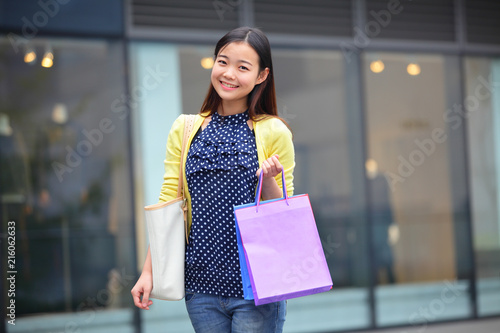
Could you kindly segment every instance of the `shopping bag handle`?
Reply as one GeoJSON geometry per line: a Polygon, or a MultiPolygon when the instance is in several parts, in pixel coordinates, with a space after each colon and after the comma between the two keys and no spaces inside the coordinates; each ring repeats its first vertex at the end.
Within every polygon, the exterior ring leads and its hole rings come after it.
{"type": "MultiPolygon", "coordinates": [[[[255,202],[256,206],[256,212],[258,212],[258,207],[259,209],[261,195],[262,189],[263,172],[262,169],[259,175],[259,178],[256,196],[255,202]]],[[[282,172],[281,170],[282,178],[283,197],[286,202],[287,205],[289,205],[288,198],[288,196],[286,188],[285,175],[283,165],[282,168],[282,172]]]]}

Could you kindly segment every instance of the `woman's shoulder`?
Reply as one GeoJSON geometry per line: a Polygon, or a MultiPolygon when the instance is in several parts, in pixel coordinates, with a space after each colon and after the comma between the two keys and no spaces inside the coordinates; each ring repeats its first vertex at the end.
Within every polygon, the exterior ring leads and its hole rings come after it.
{"type": "Polygon", "coordinates": [[[269,116],[259,120],[254,125],[264,130],[262,132],[268,135],[286,135],[291,137],[292,135],[291,131],[288,126],[281,118],[269,116]]]}
{"type": "Polygon", "coordinates": [[[171,126],[170,131],[170,136],[174,135],[175,136],[180,136],[182,133],[184,126],[185,121],[184,114],[181,114],[175,119],[171,126]]]}
{"type": "Polygon", "coordinates": [[[202,114],[197,114],[193,115],[191,114],[180,114],[174,121],[171,127],[171,132],[175,133],[180,132],[182,133],[185,123],[188,117],[194,117],[194,122],[195,124],[205,118],[208,115],[202,114]]]}

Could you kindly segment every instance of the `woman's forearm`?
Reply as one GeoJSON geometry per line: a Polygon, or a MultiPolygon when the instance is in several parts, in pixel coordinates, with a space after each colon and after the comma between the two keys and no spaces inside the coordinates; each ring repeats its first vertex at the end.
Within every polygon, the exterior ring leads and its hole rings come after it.
{"type": "Polygon", "coordinates": [[[265,178],[263,179],[262,188],[262,192],[261,194],[262,200],[269,200],[278,198],[282,197],[282,191],[281,189],[274,178],[270,177],[271,178],[265,178]]]}
{"type": "Polygon", "coordinates": [[[143,274],[147,274],[151,275],[152,273],[152,265],[150,248],[148,245],[148,249],[146,258],[143,266],[142,273],[143,274]]]}

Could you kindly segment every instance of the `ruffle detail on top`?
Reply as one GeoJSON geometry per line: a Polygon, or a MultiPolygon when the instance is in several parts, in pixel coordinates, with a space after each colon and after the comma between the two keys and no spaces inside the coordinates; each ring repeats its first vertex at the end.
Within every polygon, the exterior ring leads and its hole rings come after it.
{"type": "Polygon", "coordinates": [[[256,157],[256,147],[255,138],[247,123],[249,116],[247,111],[239,114],[222,117],[218,113],[214,113],[211,120],[205,129],[200,133],[191,146],[188,153],[188,159],[190,167],[185,169],[188,175],[199,171],[214,170],[233,170],[242,167],[248,169],[253,166],[253,162],[256,157]]]}

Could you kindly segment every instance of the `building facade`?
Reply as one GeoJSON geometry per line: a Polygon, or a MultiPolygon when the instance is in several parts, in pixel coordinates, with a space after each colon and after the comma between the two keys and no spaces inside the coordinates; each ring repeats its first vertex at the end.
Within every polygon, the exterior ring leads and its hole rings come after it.
{"type": "Polygon", "coordinates": [[[148,242],[141,207],[157,201],[162,180],[166,139],[173,120],[181,113],[198,113],[207,91],[215,42],[229,30],[239,26],[258,26],[268,35],[272,48],[279,114],[292,127],[296,152],[295,193],[309,193],[334,285],[333,291],[288,301],[286,332],[337,332],[398,326],[423,328],[434,323],[500,316],[500,25],[500,3],[484,0],[353,0],[349,1],[247,0],[107,0],[0,0],[0,215],[2,219],[2,332],[193,332],[183,303],[156,301],[151,311],[142,312],[134,308],[130,294],[145,257],[148,242]]]}

